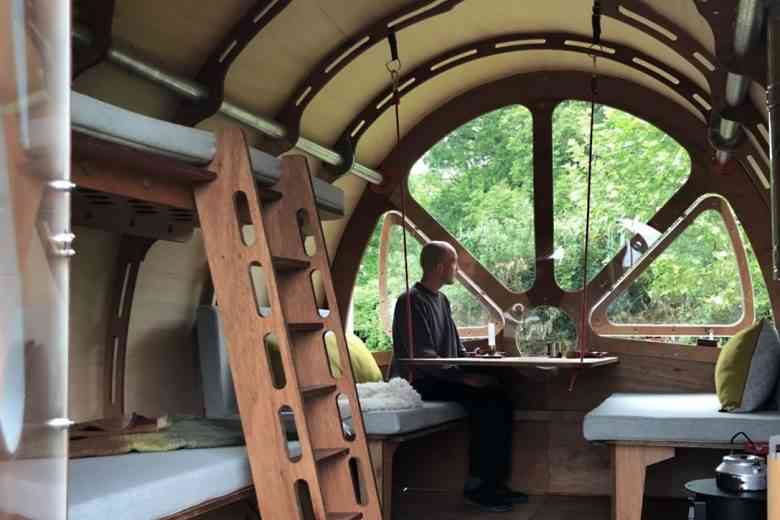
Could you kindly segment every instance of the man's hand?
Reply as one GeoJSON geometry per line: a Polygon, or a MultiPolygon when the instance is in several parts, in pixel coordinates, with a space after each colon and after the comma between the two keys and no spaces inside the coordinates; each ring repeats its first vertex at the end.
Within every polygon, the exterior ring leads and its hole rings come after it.
{"type": "Polygon", "coordinates": [[[468,373],[463,376],[463,383],[469,386],[477,388],[483,388],[496,385],[499,383],[495,377],[486,374],[478,373],[468,373]]]}

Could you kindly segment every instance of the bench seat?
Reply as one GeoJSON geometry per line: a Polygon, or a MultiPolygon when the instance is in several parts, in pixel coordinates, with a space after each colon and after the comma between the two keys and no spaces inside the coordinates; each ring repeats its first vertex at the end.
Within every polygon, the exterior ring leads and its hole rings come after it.
{"type": "Polygon", "coordinates": [[[164,517],[217,498],[225,496],[252,485],[250,469],[245,446],[219,448],[191,449],[152,453],[138,453],[69,460],[68,498],[68,517],[81,520],[146,520],[164,517]]]}
{"type": "Polygon", "coordinates": [[[583,428],[585,439],[592,441],[620,441],[706,443],[729,443],[734,433],[744,432],[755,442],[767,442],[771,435],[780,433],[780,411],[768,411],[749,413],[733,413],[719,412],[720,404],[715,394],[614,394],[586,415],[583,428]]]}
{"type": "MultiPolygon", "coordinates": [[[[766,442],[771,435],[780,433],[780,411],[768,411],[753,413],[731,413],[719,412],[720,404],[715,394],[614,394],[585,416],[582,432],[588,441],[600,441],[610,443],[613,483],[612,519],[641,520],[646,472],[648,466],[674,458],[676,448],[683,447],[706,448],[727,448],[733,436],[739,432],[745,432],[754,442],[766,442]]],[[[744,439],[739,439],[740,446],[744,439]]]]}
{"type": "Polygon", "coordinates": [[[387,436],[407,434],[417,431],[424,430],[466,417],[467,413],[463,407],[457,403],[449,402],[423,402],[423,407],[403,410],[393,410],[367,411],[363,412],[363,417],[366,434],[370,436],[387,436]]]}

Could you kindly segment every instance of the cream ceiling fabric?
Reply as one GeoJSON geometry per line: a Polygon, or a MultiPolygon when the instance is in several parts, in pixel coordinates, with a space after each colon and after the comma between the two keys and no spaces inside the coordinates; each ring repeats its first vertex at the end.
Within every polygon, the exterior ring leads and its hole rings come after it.
{"type": "MultiPolygon", "coordinates": [[[[274,117],[310,71],[331,50],[370,24],[412,3],[407,0],[294,0],[258,35],[233,64],[226,80],[225,98],[265,117],[274,117]]],[[[113,29],[114,42],[137,53],[166,70],[188,78],[194,77],[204,60],[237,19],[256,3],[252,0],[221,0],[215,3],[192,0],[117,0],[113,29]]],[[[586,42],[591,36],[591,0],[465,0],[451,11],[399,31],[398,42],[405,72],[445,51],[478,40],[514,32],[564,31],[580,35],[586,42]]],[[[478,85],[521,72],[540,70],[591,70],[591,61],[582,53],[537,50],[509,53],[467,63],[444,73],[406,96],[402,106],[403,132],[408,131],[415,123],[453,97],[478,85]]],[[[375,45],[339,73],[313,100],[302,118],[302,135],[324,145],[333,145],[352,118],[390,83],[385,66],[389,53],[386,41],[375,45]]],[[[106,101],[160,118],[171,119],[178,102],[174,96],[109,64],[102,64],[81,75],[74,88],[106,101]]],[[[663,35],[651,29],[643,31],[604,16],[602,39],[636,48],[682,74],[705,91],[710,91],[704,76],[674,49],[674,35],[663,35]]],[[[645,0],[646,4],[680,26],[711,53],[714,49],[714,37],[706,21],[698,13],[693,0],[645,0]]],[[[357,151],[359,162],[375,168],[390,150],[395,134],[387,112],[362,138],[357,151]]],[[[651,76],[605,58],[599,61],[599,73],[624,78],[655,90],[675,101],[685,110],[694,111],[690,103],[651,76]]],[[[212,129],[231,121],[220,116],[201,124],[212,129]]]]}

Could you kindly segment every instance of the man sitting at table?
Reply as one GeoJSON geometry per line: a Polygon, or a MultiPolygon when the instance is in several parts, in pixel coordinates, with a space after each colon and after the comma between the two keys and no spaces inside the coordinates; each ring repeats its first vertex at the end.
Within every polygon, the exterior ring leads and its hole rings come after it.
{"type": "MultiPolygon", "coordinates": [[[[471,437],[470,448],[470,477],[464,489],[464,496],[485,511],[502,512],[512,510],[511,504],[528,502],[527,494],[511,491],[505,484],[510,472],[513,404],[492,376],[451,365],[437,366],[417,366],[413,368],[412,383],[424,400],[454,401],[463,405],[469,413],[471,437]]],[[[429,242],[423,247],[420,260],[423,271],[422,279],[409,290],[411,294],[410,308],[413,357],[448,358],[468,355],[459,337],[448,298],[439,291],[442,286],[454,283],[457,266],[457,252],[448,242],[429,242]]],[[[409,367],[400,363],[397,359],[409,357],[409,332],[407,322],[407,292],[398,298],[395,308],[393,326],[394,358],[391,375],[409,378],[409,367]]]]}

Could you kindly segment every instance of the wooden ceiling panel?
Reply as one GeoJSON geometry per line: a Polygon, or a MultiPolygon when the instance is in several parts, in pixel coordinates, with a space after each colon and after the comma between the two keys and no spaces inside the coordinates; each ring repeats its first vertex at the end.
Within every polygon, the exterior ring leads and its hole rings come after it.
{"type": "Polygon", "coordinates": [[[240,17],[254,4],[256,0],[221,0],[217,2],[196,2],[188,0],[118,0],[116,6],[113,27],[114,41],[128,44],[140,54],[169,71],[193,78],[214,48],[240,17]]]}
{"type": "Polygon", "coordinates": [[[646,4],[653,9],[681,27],[703,46],[712,54],[715,54],[714,36],[710,27],[706,21],[699,13],[694,2],[705,2],[708,0],[639,0],[643,3],[646,4]]]}
{"type": "Polygon", "coordinates": [[[117,106],[151,117],[168,120],[172,118],[179,102],[177,97],[167,90],[148,81],[131,74],[117,66],[110,63],[103,62],[87,70],[76,79],[73,85],[73,89],[78,92],[117,106]]]}
{"type": "MultiPolygon", "coordinates": [[[[522,53],[498,55],[467,63],[433,79],[403,98],[401,111],[402,135],[407,132],[424,117],[449,100],[477,86],[497,79],[524,72],[549,70],[592,71],[592,61],[584,54],[561,51],[527,51],[522,53]]],[[[394,119],[391,111],[386,111],[363,137],[357,150],[358,161],[371,167],[377,167],[394,145],[394,119]]],[[[599,74],[629,80],[663,94],[701,119],[700,114],[692,104],[654,78],[637,74],[635,70],[617,62],[601,59],[598,63],[599,74]]],[[[584,85],[585,92],[590,87],[584,85]]]]}

